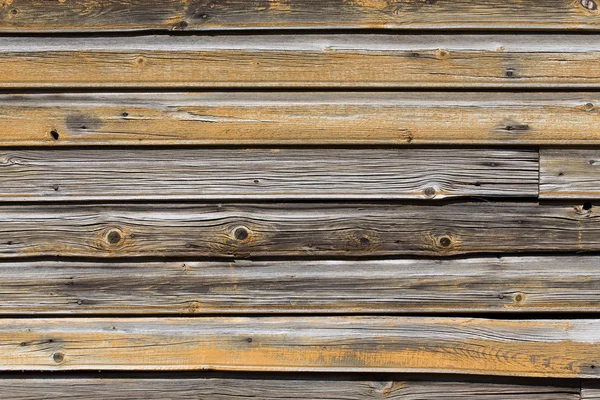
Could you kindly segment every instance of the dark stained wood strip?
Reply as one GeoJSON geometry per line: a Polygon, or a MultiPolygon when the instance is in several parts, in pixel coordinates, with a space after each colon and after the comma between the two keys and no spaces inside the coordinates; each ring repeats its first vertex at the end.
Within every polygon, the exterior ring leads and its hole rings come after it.
{"type": "Polygon", "coordinates": [[[0,8],[0,32],[65,32],[143,30],[199,30],[300,28],[309,29],[351,28],[432,29],[491,29],[546,30],[550,29],[569,30],[581,29],[599,30],[597,0],[564,1],[560,0],[492,0],[479,2],[467,0],[441,1],[413,1],[401,2],[389,0],[330,0],[326,1],[304,0],[154,0],[136,1],[114,0],[51,1],[41,0],[22,0],[18,1],[5,1],[0,8]]]}
{"type": "Polygon", "coordinates": [[[446,93],[420,92],[386,93],[124,93],[0,95],[0,146],[136,145],[316,145],[459,145],[464,144],[495,145],[561,145],[600,144],[600,134],[597,130],[599,95],[595,93],[446,93]]]}
{"type": "Polygon", "coordinates": [[[540,198],[547,199],[595,199],[600,198],[600,151],[592,149],[540,149],[540,198]]]}
{"type": "Polygon", "coordinates": [[[600,250],[600,232],[596,227],[598,216],[594,204],[568,205],[539,205],[535,203],[477,202],[436,205],[297,203],[239,204],[132,204],[96,206],[49,205],[23,206],[4,206],[0,208],[0,257],[70,256],[101,257],[157,256],[164,257],[225,257],[238,258],[260,256],[322,256],[355,257],[404,255],[448,256],[458,254],[493,252],[583,252],[600,250]]]}
{"type": "Polygon", "coordinates": [[[0,315],[80,314],[166,314],[315,313],[388,313],[545,312],[598,312],[600,308],[600,259],[595,256],[548,256],[533,257],[477,258],[448,260],[308,261],[156,262],[26,262],[6,261],[0,264],[0,315]]]}
{"type": "Polygon", "coordinates": [[[421,372],[501,375],[529,377],[597,377],[600,348],[597,338],[600,320],[497,320],[466,318],[383,317],[345,317],[190,318],[6,319],[0,320],[0,337],[3,347],[0,357],[0,370],[166,370],[289,371],[372,372],[421,372]]]}
{"type": "Polygon", "coordinates": [[[0,88],[266,88],[339,88],[546,88],[551,87],[600,88],[600,42],[595,35],[530,35],[525,41],[523,35],[264,35],[244,36],[226,35],[222,36],[182,36],[94,37],[83,38],[63,37],[5,37],[0,43],[0,88]]]}
{"type": "Polygon", "coordinates": [[[447,150],[435,149],[278,149],[211,149],[64,150],[27,151],[15,150],[0,150],[0,200],[111,200],[154,199],[163,200],[196,199],[436,199],[465,196],[538,197],[538,155],[536,151],[518,150],[502,150],[456,149],[449,154],[447,150]]]}
{"type": "Polygon", "coordinates": [[[0,380],[0,389],[5,399],[34,400],[63,400],[67,398],[84,398],[90,400],[105,400],[110,393],[110,399],[127,400],[187,400],[191,398],[205,400],[238,400],[242,398],[259,398],[265,400],[312,400],[316,399],[329,400],[421,400],[425,398],[431,400],[494,399],[537,400],[580,400],[579,382],[538,379],[525,379],[508,382],[506,378],[488,378],[484,381],[469,381],[463,377],[443,380],[438,376],[426,376],[427,380],[415,380],[418,377],[401,375],[387,380],[366,380],[364,375],[354,376],[332,377],[321,373],[316,376],[311,375],[298,377],[294,375],[282,379],[280,375],[273,379],[272,374],[254,375],[250,378],[243,377],[237,378],[228,377],[149,379],[121,378],[68,378],[51,376],[47,378],[4,378],[0,380]]]}

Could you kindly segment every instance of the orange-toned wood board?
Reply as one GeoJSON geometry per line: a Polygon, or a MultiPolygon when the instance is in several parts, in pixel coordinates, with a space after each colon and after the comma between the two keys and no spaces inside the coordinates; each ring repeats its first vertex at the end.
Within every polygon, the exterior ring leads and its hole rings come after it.
{"type": "Polygon", "coordinates": [[[350,93],[338,92],[198,92],[172,93],[168,92],[39,94],[0,94],[0,146],[212,145],[290,145],[303,146],[326,145],[399,146],[432,145],[533,146],[600,145],[600,135],[597,128],[600,96],[593,92],[527,93],[499,92],[493,93],[391,92],[350,93]]]}
{"type": "Polygon", "coordinates": [[[596,0],[576,0],[572,1],[556,0],[492,0],[481,2],[469,0],[437,1],[355,0],[254,0],[147,0],[143,1],[103,0],[56,1],[44,0],[10,0],[4,2],[0,8],[0,31],[12,33],[21,32],[79,32],[153,30],[177,31],[190,30],[301,29],[375,28],[384,29],[465,29],[568,30],[598,30],[600,26],[598,19],[598,5],[596,0]]]}
{"type": "Polygon", "coordinates": [[[31,370],[61,371],[76,370],[202,370],[255,371],[435,372],[542,377],[597,377],[600,351],[596,333],[600,327],[600,320],[502,320],[466,318],[417,317],[238,317],[170,318],[4,319],[0,321],[0,339],[4,345],[0,356],[0,371],[31,370]]]}
{"type": "Polygon", "coordinates": [[[600,88],[600,43],[595,34],[581,35],[529,35],[526,40],[519,34],[494,35],[468,34],[446,35],[413,34],[397,35],[330,35],[314,35],[235,35],[181,36],[155,35],[118,37],[20,36],[4,38],[0,43],[0,89],[51,88],[55,89],[78,88],[161,88],[165,89],[188,88],[381,88],[385,89],[418,88],[495,88],[500,89],[523,88],[600,88]]]}

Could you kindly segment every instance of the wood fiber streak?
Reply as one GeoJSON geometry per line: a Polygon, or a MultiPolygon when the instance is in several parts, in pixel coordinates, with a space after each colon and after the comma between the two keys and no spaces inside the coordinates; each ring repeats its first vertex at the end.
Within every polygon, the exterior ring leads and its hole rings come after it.
{"type": "Polygon", "coordinates": [[[0,357],[0,370],[165,370],[290,371],[422,372],[501,375],[531,377],[597,377],[600,351],[596,333],[600,327],[600,320],[496,320],[463,318],[377,317],[364,317],[170,318],[6,319],[0,320],[0,337],[3,347],[0,357]]]}
{"type": "Polygon", "coordinates": [[[152,30],[195,30],[305,28],[329,29],[336,28],[448,29],[515,29],[522,30],[547,29],[572,30],[576,29],[597,30],[600,26],[598,19],[598,6],[596,0],[590,2],[557,0],[494,0],[486,1],[456,0],[452,1],[338,0],[319,1],[315,0],[150,0],[143,1],[111,0],[54,1],[40,0],[9,0],[0,5],[0,32],[59,32],[152,30]]]}
{"type": "Polygon", "coordinates": [[[540,149],[540,198],[547,199],[595,199],[600,198],[600,158],[600,151],[593,149],[540,149]]]}
{"type": "Polygon", "coordinates": [[[530,35],[525,41],[523,35],[426,35],[270,35],[94,37],[5,37],[0,43],[0,88],[218,88],[222,87],[259,88],[337,88],[542,88],[551,87],[600,88],[600,40],[594,35],[530,35]]]}
{"type": "Polygon", "coordinates": [[[597,208],[592,205],[539,205],[535,203],[478,202],[438,205],[300,203],[238,204],[179,204],[80,206],[64,205],[6,206],[0,207],[0,257],[50,256],[120,257],[135,256],[227,257],[238,258],[260,256],[338,256],[356,257],[406,255],[448,256],[458,254],[489,252],[582,252],[600,250],[600,230],[597,226],[597,208]]]}
{"type": "Polygon", "coordinates": [[[600,144],[598,107],[600,96],[595,93],[435,93],[256,93],[124,93],[0,95],[0,146],[122,145],[319,145],[457,145],[466,144],[491,145],[557,145],[600,144]]]}
{"type": "Polygon", "coordinates": [[[461,150],[421,149],[224,149],[208,149],[112,150],[54,150],[36,151],[0,150],[0,200],[31,200],[200,199],[426,199],[467,196],[489,196],[538,197],[538,156],[536,151],[516,150],[461,150]]]}
{"type": "Polygon", "coordinates": [[[600,274],[596,256],[475,258],[454,260],[306,261],[167,262],[84,263],[80,262],[26,262],[6,261],[0,264],[0,315],[79,314],[162,314],[303,313],[356,314],[360,313],[489,312],[598,312],[600,308],[600,274]]]}
{"type": "Polygon", "coordinates": [[[238,400],[242,398],[257,398],[265,400],[279,400],[283,398],[293,400],[421,400],[425,398],[431,400],[491,399],[540,400],[580,400],[579,385],[535,380],[514,383],[496,382],[492,379],[490,383],[463,381],[456,379],[452,381],[426,381],[408,380],[402,377],[386,380],[357,380],[350,377],[331,379],[318,377],[301,379],[302,378],[274,379],[264,374],[263,379],[208,378],[144,379],[103,379],[93,378],[71,379],[62,377],[46,379],[35,378],[21,379],[10,378],[0,380],[0,391],[8,398],[15,400],[62,400],[70,398],[84,398],[90,400],[105,400],[108,392],[112,400],[188,400],[192,398],[198,400],[238,400]]]}

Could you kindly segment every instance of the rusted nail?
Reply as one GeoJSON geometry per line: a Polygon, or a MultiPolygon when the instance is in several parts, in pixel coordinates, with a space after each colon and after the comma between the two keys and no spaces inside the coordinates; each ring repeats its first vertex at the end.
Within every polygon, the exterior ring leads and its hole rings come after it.
{"type": "Polygon", "coordinates": [[[247,338],[247,342],[250,343],[254,340],[251,338],[247,338]]]}
{"type": "Polygon", "coordinates": [[[423,193],[426,197],[431,198],[435,197],[436,193],[436,192],[435,188],[431,187],[428,187],[424,189],[423,193]]]}
{"type": "Polygon", "coordinates": [[[507,69],[505,74],[506,74],[507,77],[513,77],[514,75],[514,70],[512,69],[507,69]]]}

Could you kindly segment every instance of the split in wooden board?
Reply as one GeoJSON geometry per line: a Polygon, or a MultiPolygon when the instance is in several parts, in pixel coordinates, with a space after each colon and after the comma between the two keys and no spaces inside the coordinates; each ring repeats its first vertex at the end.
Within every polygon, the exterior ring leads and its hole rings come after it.
{"type": "Polygon", "coordinates": [[[301,260],[208,262],[186,261],[152,262],[134,261],[106,262],[5,260],[0,264],[0,315],[101,315],[255,314],[293,313],[297,314],[426,313],[449,313],[600,312],[600,260],[595,256],[550,256],[494,257],[439,260],[423,259],[415,260],[307,261],[301,260]]]}
{"type": "Polygon", "coordinates": [[[495,88],[499,89],[534,88],[600,88],[600,42],[597,35],[528,35],[525,41],[523,35],[362,35],[245,35],[202,36],[66,37],[5,37],[0,43],[0,89],[55,88],[161,88],[166,89],[189,88],[412,88],[495,88]]]}
{"type": "Polygon", "coordinates": [[[378,28],[383,29],[453,29],[578,30],[598,30],[600,26],[597,0],[491,0],[478,2],[468,0],[438,1],[354,0],[330,0],[324,1],[304,0],[147,0],[138,2],[117,0],[82,0],[77,2],[36,0],[19,0],[4,2],[0,7],[0,31],[12,33],[27,32],[83,32],[149,30],[189,30],[300,29],[378,28]]]}
{"type": "Polygon", "coordinates": [[[301,93],[238,93],[234,92],[194,93],[180,93],[4,94],[0,94],[0,146],[202,145],[392,145],[396,146],[435,145],[535,146],[598,145],[600,141],[598,108],[600,97],[597,93],[473,93],[406,92],[394,93],[345,93],[341,92],[301,93]]]}

